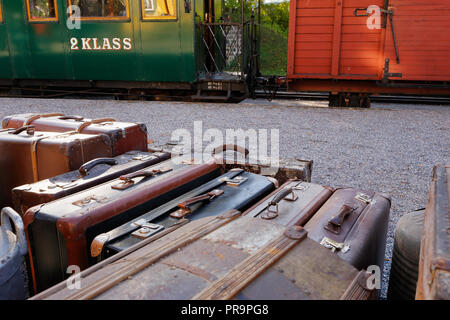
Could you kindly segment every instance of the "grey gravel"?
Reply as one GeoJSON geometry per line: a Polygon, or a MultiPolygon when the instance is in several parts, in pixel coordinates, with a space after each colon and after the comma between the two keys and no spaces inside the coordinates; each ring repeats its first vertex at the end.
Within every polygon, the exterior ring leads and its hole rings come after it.
{"type": "Polygon", "coordinates": [[[184,128],[193,132],[193,121],[203,121],[203,132],[210,128],[227,129],[249,128],[258,129],[280,129],[280,157],[296,157],[314,160],[313,182],[334,186],[352,186],[386,193],[392,196],[392,204],[387,244],[385,269],[381,298],[386,296],[395,225],[403,214],[425,207],[434,164],[441,163],[450,164],[450,106],[441,106],[373,103],[372,109],[356,109],[328,108],[324,101],[282,100],[269,102],[264,100],[246,100],[238,104],[218,104],[202,103],[59,99],[50,100],[1,98],[0,103],[0,118],[14,113],[37,112],[59,112],[93,118],[110,117],[125,121],[141,121],[147,124],[150,139],[163,143],[169,141],[173,130],[184,128]]]}

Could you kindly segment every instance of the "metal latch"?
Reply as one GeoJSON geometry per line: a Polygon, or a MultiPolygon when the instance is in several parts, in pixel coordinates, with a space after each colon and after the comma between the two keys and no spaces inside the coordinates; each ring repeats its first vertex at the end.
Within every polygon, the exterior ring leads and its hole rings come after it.
{"type": "Polygon", "coordinates": [[[219,180],[228,184],[226,185],[233,186],[238,186],[242,184],[243,183],[249,179],[247,177],[237,176],[233,178],[225,177],[226,178],[222,178],[219,180]]]}
{"type": "Polygon", "coordinates": [[[332,252],[340,251],[343,253],[345,253],[349,251],[350,249],[350,245],[348,244],[341,243],[333,240],[327,237],[324,237],[319,244],[329,249],[331,249],[332,252]]]}
{"type": "Polygon", "coordinates": [[[363,193],[360,193],[356,195],[355,198],[357,200],[367,204],[370,204],[372,201],[371,197],[363,193]]]}
{"type": "MultiPolygon", "coordinates": [[[[155,234],[165,228],[164,227],[164,226],[156,224],[146,222],[141,225],[140,224],[141,228],[135,231],[131,234],[134,237],[141,239],[145,239],[155,234]]],[[[133,223],[136,225],[140,221],[133,223]]]]}

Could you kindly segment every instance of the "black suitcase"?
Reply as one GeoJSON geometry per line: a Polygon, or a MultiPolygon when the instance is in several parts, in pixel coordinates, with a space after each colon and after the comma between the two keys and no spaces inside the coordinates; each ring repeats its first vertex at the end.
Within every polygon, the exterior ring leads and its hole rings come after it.
{"type": "Polygon", "coordinates": [[[133,172],[169,159],[170,155],[167,153],[155,152],[131,151],[113,158],[97,158],[86,163],[77,170],[66,173],[47,179],[32,184],[28,184],[17,187],[12,190],[12,198],[15,209],[22,215],[30,208],[36,205],[50,202],[103,183],[119,177],[128,173],[133,172]]]}
{"type": "Polygon", "coordinates": [[[163,230],[167,230],[185,219],[191,221],[210,216],[219,215],[234,209],[242,212],[271,192],[277,184],[274,179],[247,172],[241,169],[233,169],[221,176],[189,192],[117,228],[96,237],[91,244],[91,256],[103,260],[110,256],[137,244],[141,241],[155,235],[163,230]]]}

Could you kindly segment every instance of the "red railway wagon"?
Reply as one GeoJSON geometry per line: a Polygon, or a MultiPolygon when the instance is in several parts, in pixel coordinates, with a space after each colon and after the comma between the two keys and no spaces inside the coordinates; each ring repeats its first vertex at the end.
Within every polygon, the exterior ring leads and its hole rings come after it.
{"type": "Polygon", "coordinates": [[[352,106],[370,107],[369,94],[450,95],[450,0],[291,0],[289,34],[287,77],[289,91],[330,91],[330,106],[352,106]]]}

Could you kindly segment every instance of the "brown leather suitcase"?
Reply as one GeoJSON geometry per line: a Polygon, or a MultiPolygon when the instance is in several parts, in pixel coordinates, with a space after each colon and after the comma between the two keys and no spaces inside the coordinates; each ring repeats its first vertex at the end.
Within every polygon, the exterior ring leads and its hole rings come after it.
{"type": "Polygon", "coordinates": [[[97,259],[91,259],[89,250],[92,240],[99,234],[106,232],[119,226],[217,177],[223,173],[223,167],[212,160],[203,164],[189,164],[179,163],[171,159],[82,191],[51,202],[30,208],[25,214],[23,218],[29,246],[29,253],[31,270],[35,291],[39,292],[64,279],[69,266],[77,266],[82,270],[95,263],[97,259]]]}
{"type": "Polygon", "coordinates": [[[325,203],[314,215],[304,227],[308,233],[308,237],[333,251],[341,258],[360,270],[365,269],[372,265],[377,265],[380,269],[380,273],[383,270],[388,221],[390,209],[390,199],[386,196],[373,192],[352,188],[339,188],[333,194],[325,203]]]}
{"type": "Polygon", "coordinates": [[[428,197],[428,201],[426,206],[422,233],[419,266],[419,271],[416,294],[416,299],[421,300],[450,300],[450,240],[449,242],[450,225],[450,165],[436,165],[433,170],[433,176],[428,197]]]}
{"type": "Polygon", "coordinates": [[[112,158],[100,158],[94,159],[84,164],[77,170],[73,171],[34,183],[24,185],[17,187],[12,190],[12,198],[15,209],[22,215],[31,207],[58,199],[92,187],[121,176],[144,168],[153,165],[170,158],[170,154],[157,152],[130,151],[122,155],[112,158]]]}
{"type": "Polygon", "coordinates": [[[27,125],[33,125],[37,131],[58,132],[76,131],[85,134],[106,134],[110,137],[112,142],[113,156],[117,156],[126,152],[134,150],[147,151],[147,145],[148,141],[147,134],[147,129],[144,124],[138,123],[119,122],[109,118],[101,119],[86,119],[80,116],[69,116],[57,113],[43,114],[30,113],[26,114],[21,114],[5,117],[2,121],[3,128],[18,128],[27,125]]]}
{"type": "MultiPolygon", "coordinates": [[[[276,165],[276,161],[271,162],[269,158],[262,161],[246,157],[245,159],[233,158],[229,161],[231,157],[227,154],[223,154],[226,171],[235,168],[239,168],[249,172],[274,178],[281,183],[283,183],[290,179],[294,180],[299,179],[303,181],[310,182],[313,168],[313,161],[296,158],[278,159],[278,165],[276,165]],[[271,165],[270,163],[275,163],[275,165],[271,165]]],[[[185,151],[182,144],[173,141],[165,144],[152,143],[148,145],[148,150],[151,152],[165,152],[170,153],[172,157],[181,156],[185,151]]],[[[213,152],[213,154],[217,154],[221,151],[232,150],[227,144],[216,148],[213,152]]],[[[193,153],[194,149],[189,152],[193,153]]]]}
{"type": "Polygon", "coordinates": [[[75,132],[59,133],[53,132],[35,132],[33,126],[27,126],[17,129],[5,129],[0,132],[0,169],[2,173],[2,178],[0,186],[0,206],[12,206],[11,192],[12,188],[25,184],[36,182],[40,180],[50,178],[63,173],[78,169],[83,164],[93,159],[103,157],[111,157],[112,153],[110,138],[106,135],[101,134],[95,135],[80,134],[75,132]]]}
{"type": "Polygon", "coordinates": [[[304,229],[298,226],[287,227],[262,219],[256,219],[248,215],[240,217],[238,211],[233,210],[219,216],[202,218],[179,227],[170,233],[156,239],[148,239],[76,275],[79,288],[73,290],[67,283],[73,285],[73,279],[61,283],[32,298],[32,300],[85,300],[89,299],[110,300],[148,300],[195,299],[199,300],[224,299],[267,300],[271,299],[306,300],[331,299],[366,299],[373,298],[373,291],[367,287],[368,274],[364,271],[359,271],[314,241],[309,239],[304,229]]]}

